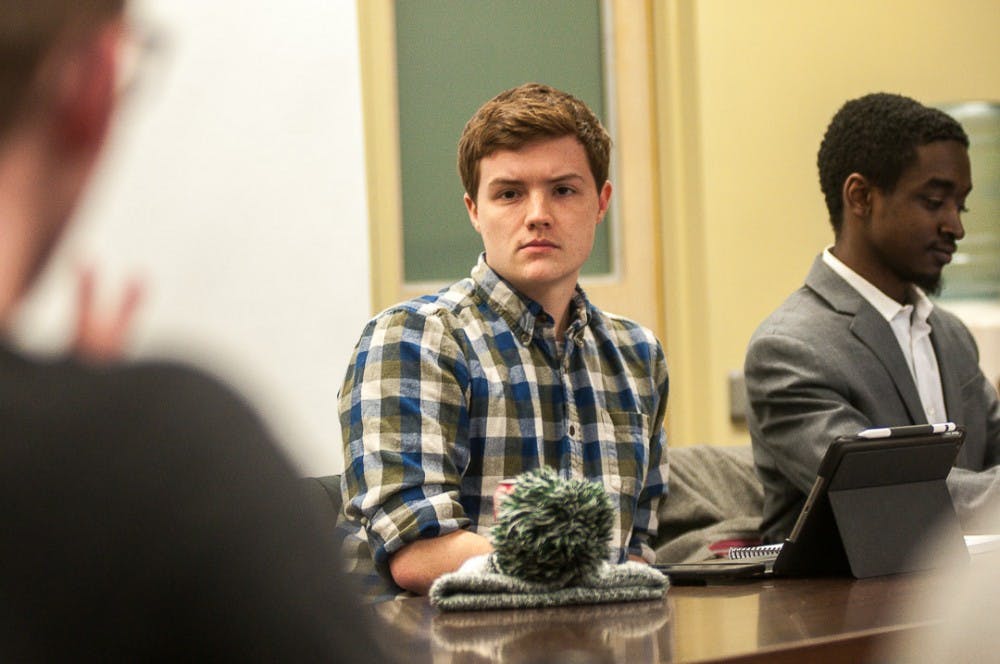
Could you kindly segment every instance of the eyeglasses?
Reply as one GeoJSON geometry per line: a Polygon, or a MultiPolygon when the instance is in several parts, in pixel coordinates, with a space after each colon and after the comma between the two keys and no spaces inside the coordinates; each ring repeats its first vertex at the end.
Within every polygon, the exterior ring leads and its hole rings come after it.
{"type": "Polygon", "coordinates": [[[127,25],[118,56],[116,78],[116,91],[119,97],[133,96],[143,81],[149,78],[149,72],[161,66],[168,50],[168,41],[162,31],[152,29],[146,24],[133,20],[127,25]]]}

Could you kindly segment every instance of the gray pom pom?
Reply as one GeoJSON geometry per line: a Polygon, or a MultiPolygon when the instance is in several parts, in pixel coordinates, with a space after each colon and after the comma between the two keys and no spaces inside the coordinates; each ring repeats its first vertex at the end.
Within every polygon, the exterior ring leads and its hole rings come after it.
{"type": "Polygon", "coordinates": [[[608,556],[608,545],[615,516],[611,501],[600,483],[559,477],[554,469],[543,467],[519,476],[513,490],[500,505],[497,524],[492,529],[496,565],[505,573],[529,581],[565,586],[596,574],[600,565],[608,556]]]}

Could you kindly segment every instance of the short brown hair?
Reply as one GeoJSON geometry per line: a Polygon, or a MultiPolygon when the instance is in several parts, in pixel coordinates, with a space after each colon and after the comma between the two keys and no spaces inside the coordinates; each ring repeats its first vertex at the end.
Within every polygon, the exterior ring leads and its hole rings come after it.
{"type": "Polygon", "coordinates": [[[57,41],[75,32],[82,32],[123,12],[126,0],[1,0],[0,5],[0,137],[7,132],[24,106],[41,63],[57,41]]]}
{"type": "Polygon", "coordinates": [[[581,101],[572,95],[540,83],[527,83],[502,92],[479,108],[465,126],[458,145],[458,170],[467,194],[475,200],[479,184],[481,160],[499,150],[516,150],[535,141],[572,135],[578,139],[584,148],[598,191],[608,179],[611,141],[608,133],[593,112],[581,101]]]}

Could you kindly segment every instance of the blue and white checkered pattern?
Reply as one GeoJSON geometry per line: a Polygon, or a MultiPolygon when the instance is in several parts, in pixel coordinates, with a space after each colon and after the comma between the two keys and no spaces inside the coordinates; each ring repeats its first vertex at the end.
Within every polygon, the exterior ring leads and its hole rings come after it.
{"type": "Polygon", "coordinates": [[[445,534],[463,528],[487,536],[494,522],[493,497],[499,481],[546,464],[564,476],[602,481],[620,513],[608,555],[614,563],[631,554],[652,558],[649,540],[657,529],[657,505],[666,492],[667,458],[663,426],[668,390],[667,368],[662,348],[651,332],[634,322],[599,311],[579,289],[572,302],[571,321],[563,343],[557,343],[552,318],[536,303],[515,292],[481,258],[469,277],[432,296],[423,297],[389,308],[369,322],[357,346],[340,395],[340,414],[345,447],[345,469],[342,482],[350,543],[366,544],[386,580],[389,556],[413,540],[445,534]]]}

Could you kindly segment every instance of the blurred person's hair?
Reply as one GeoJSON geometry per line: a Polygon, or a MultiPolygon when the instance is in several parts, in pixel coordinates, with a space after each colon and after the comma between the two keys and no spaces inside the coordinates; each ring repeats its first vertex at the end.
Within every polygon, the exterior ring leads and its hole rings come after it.
{"type": "Polygon", "coordinates": [[[121,14],[125,7],[125,0],[1,0],[0,5],[0,141],[4,137],[22,113],[30,112],[30,98],[36,91],[45,60],[58,42],[72,43],[74,35],[83,34],[103,22],[121,14]]]}
{"type": "Polygon", "coordinates": [[[575,136],[583,146],[598,192],[608,179],[611,141],[608,133],[588,106],[576,97],[546,85],[535,83],[527,83],[502,92],[481,106],[464,127],[458,146],[458,169],[466,193],[475,201],[479,184],[481,160],[500,150],[517,150],[535,141],[575,136]]]}

